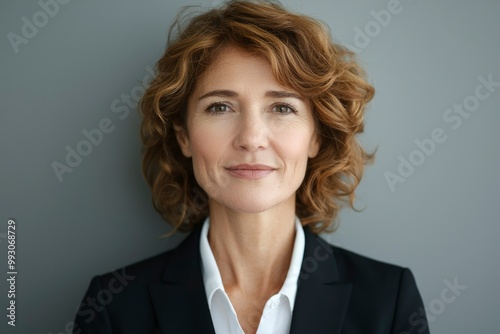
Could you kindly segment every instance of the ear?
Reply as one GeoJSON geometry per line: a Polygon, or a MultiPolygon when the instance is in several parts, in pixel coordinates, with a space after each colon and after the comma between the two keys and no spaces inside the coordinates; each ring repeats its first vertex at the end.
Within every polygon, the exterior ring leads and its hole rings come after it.
{"type": "Polygon", "coordinates": [[[320,144],[321,144],[320,139],[316,131],[315,132],[310,141],[308,153],[308,157],[311,158],[312,158],[316,157],[319,152],[320,144]]]}
{"type": "Polygon", "coordinates": [[[188,158],[192,156],[191,148],[188,134],[187,134],[185,129],[182,126],[174,125],[174,129],[176,136],[177,141],[182,151],[184,156],[188,158]]]}

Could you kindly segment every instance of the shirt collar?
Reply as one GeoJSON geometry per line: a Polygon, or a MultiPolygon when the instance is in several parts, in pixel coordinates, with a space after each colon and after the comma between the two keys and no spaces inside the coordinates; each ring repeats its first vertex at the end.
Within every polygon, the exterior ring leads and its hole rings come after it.
{"type": "MultiPolygon", "coordinates": [[[[207,217],[204,222],[202,227],[200,239],[200,248],[202,264],[202,270],[204,283],[208,304],[210,308],[213,296],[215,292],[220,290],[225,292],[224,288],[218,267],[212,251],[208,241],[209,222],[209,217],[207,217]]],[[[303,228],[299,218],[295,217],[295,238],[293,250],[289,269],[283,285],[278,293],[287,297],[290,306],[292,312],[297,290],[297,285],[304,253],[305,245],[305,238],[303,228]]]]}

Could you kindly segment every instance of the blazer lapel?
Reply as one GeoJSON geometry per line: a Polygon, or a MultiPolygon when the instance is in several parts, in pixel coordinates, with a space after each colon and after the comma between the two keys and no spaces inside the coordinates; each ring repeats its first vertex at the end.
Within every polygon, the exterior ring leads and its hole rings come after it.
{"type": "MultiPolygon", "coordinates": [[[[292,318],[290,334],[312,333],[319,334],[325,333],[332,334],[341,332],[349,303],[352,287],[350,283],[340,282],[337,264],[332,248],[328,243],[305,228],[305,250],[292,318]]],[[[180,333],[215,334],[204,287],[199,246],[199,240],[201,229],[197,227],[178,248],[167,264],[160,284],[150,284],[149,291],[161,333],[180,333]]]]}
{"type": "Polygon", "coordinates": [[[344,283],[339,281],[339,273],[332,247],[328,243],[305,228],[305,248],[304,255],[293,312],[290,334],[309,333],[313,333],[317,334],[326,333],[341,333],[349,302],[352,288],[351,283],[344,283]]]}
{"type": "Polygon", "coordinates": [[[215,334],[207,301],[204,286],[199,251],[199,240],[201,228],[196,228],[178,248],[167,264],[160,284],[151,284],[149,289],[159,327],[161,333],[186,333],[215,334]]]}

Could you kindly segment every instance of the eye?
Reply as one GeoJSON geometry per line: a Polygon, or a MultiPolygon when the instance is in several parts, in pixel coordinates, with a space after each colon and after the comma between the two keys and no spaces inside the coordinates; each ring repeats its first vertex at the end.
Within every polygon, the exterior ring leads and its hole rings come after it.
{"type": "Polygon", "coordinates": [[[273,111],[279,114],[285,115],[293,113],[296,113],[296,110],[291,105],[282,103],[281,104],[277,104],[273,106],[273,111]]]}
{"type": "Polygon", "coordinates": [[[221,114],[230,111],[230,107],[225,104],[221,103],[213,103],[215,104],[211,104],[206,110],[208,113],[219,114],[221,114]]]}

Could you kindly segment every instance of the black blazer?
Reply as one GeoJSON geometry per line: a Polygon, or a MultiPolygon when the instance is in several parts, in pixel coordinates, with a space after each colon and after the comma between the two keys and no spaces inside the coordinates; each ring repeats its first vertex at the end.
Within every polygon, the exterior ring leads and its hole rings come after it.
{"type": "MultiPolygon", "coordinates": [[[[353,333],[383,334],[429,333],[422,301],[410,270],[370,259],[331,245],[305,228],[305,251],[293,313],[290,334],[353,333]]],[[[74,333],[110,333],[131,334],[154,333],[196,334],[215,333],[206,297],[202,275],[199,242],[201,228],[198,227],[175,249],[116,271],[93,278],[75,319],[74,333]]]]}

